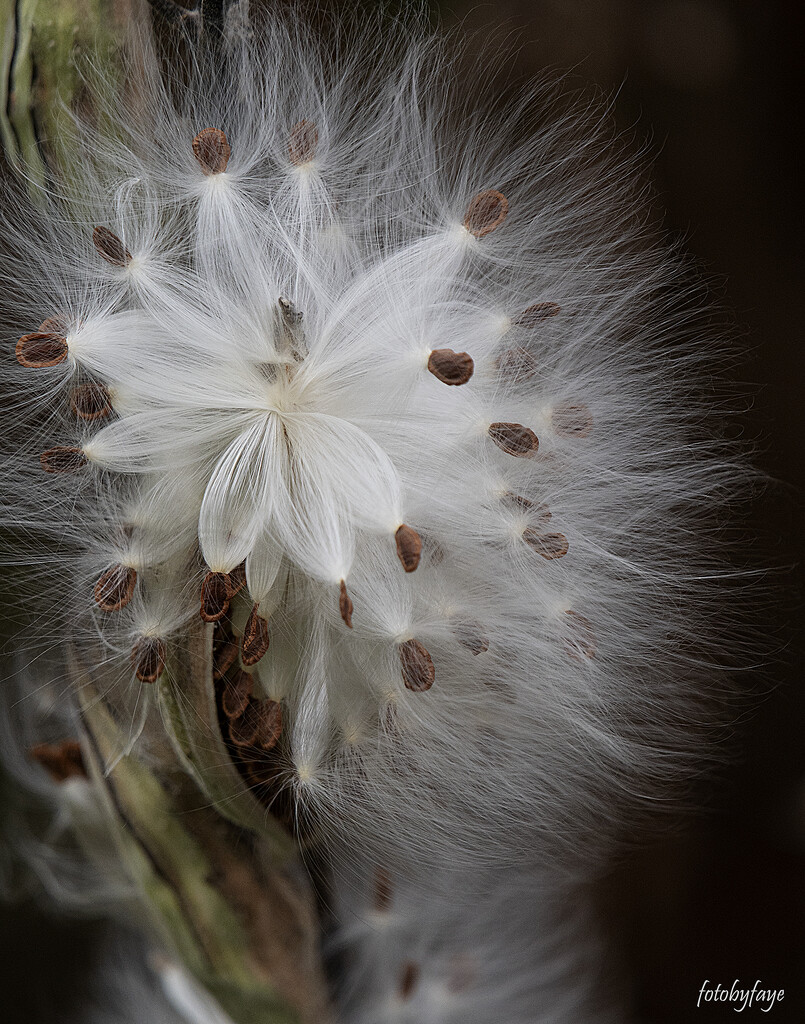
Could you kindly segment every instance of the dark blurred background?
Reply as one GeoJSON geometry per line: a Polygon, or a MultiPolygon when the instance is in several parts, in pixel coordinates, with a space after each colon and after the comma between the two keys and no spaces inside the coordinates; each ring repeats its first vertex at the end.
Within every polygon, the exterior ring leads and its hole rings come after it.
{"type": "MultiPolygon", "coordinates": [[[[510,34],[518,43],[512,62],[513,75],[527,77],[547,68],[572,72],[572,86],[590,84],[615,97],[615,118],[639,140],[650,139],[654,181],[670,232],[679,235],[713,281],[717,297],[731,308],[749,354],[734,377],[749,400],[741,425],[746,436],[760,445],[758,462],[773,480],[755,513],[764,563],[781,569],[772,577],[779,594],[769,626],[782,653],[751,682],[755,696],[741,709],[733,731],[734,763],[703,783],[695,798],[701,810],[626,858],[606,882],[606,909],[641,1024],[668,1024],[731,1019],[732,1004],[695,1006],[704,980],[729,986],[734,980],[786,991],[765,1019],[778,1022],[805,1022],[805,694],[800,626],[805,420],[801,381],[804,363],[798,303],[803,269],[801,191],[798,187],[803,26],[801,4],[750,0],[499,0],[492,5],[442,4],[438,12],[447,25],[459,24],[479,37],[510,34]]],[[[56,1020],[55,1007],[81,1004],[81,965],[89,962],[98,939],[90,926],[70,927],[45,919],[26,906],[0,916],[2,1000],[13,1019],[38,1024],[56,1020]]],[[[757,1020],[760,1009],[744,1011],[757,1020]]]]}

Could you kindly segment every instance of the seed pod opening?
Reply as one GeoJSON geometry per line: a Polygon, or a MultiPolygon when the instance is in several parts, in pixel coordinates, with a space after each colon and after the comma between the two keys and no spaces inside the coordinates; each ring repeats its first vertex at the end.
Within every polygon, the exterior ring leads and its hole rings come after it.
{"type": "Polygon", "coordinates": [[[431,688],[435,679],[435,668],[429,652],[419,641],[412,639],[399,644],[399,653],[404,683],[407,688],[414,692],[424,692],[431,688]]]}
{"type": "Polygon", "coordinates": [[[57,333],[40,331],[20,337],[16,345],[15,353],[18,363],[27,368],[40,368],[49,367],[59,364],[67,357],[68,347],[65,337],[57,333]]]}
{"type": "Polygon", "coordinates": [[[456,352],[450,349],[434,349],[430,354],[427,365],[429,372],[446,385],[457,386],[464,384],[470,380],[474,371],[474,362],[467,352],[456,352]]]}
{"type": "Polygon", "coordinates": [[[127,606],[130,602],[133,596],[137,580],[137,571],[129,566],[115,565],[106,571],[98,580],[94,589],[94,598],[96,603],[101,610],[107,612],[117,611],[127,606]]]}
{"type": "Polygon", "coordinates": [[[226,170],[231,154],[231,149],[224,131],[217,128],[206,128],[199,132],[192,140],[192,147],[194,155],[204,174],[208,176],[221,173],[226,170]]]}
{"type": "Polygon", "coordinates": [[[477,194],[469,203],[464,222],[464,228],[478,238],[486,236],[502,224],[508,214],[508,201],[503,194],[495,190],[487,190],[477,194]]]}
{"type": "Polygon", "coordinates": [[[120,267],[125,267],[131,262],[132,256],[119,237],[108,228],[104,226],[97,226],[93,232],[93,243],[98,253],[110,264],[120,267]]]}
{"type": "Polygon", "coordinates": [[[395,534],[397,553],[404,570],[408,573],[415,571],[419,565],[422,549],[422,543],[420,535],[406,524],[401,524],[395,534]]]}
{"type": "Polygon", "coordinates": [[[519,423],[496,422],[491,424],[488,430],[489,436],[501,450],[514,457],[529,458],[535,455],[539,446],[539,441],[533,430],[519,423]]]}

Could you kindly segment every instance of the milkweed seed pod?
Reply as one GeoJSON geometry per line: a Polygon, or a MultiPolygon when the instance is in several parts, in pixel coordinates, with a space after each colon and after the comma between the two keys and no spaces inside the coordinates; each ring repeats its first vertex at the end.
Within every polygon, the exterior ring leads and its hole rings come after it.
{"type": "Polygon", "coordinates": [[[306,844],[359,830],[379,853],[421,863],[555,862],[571,873],[600,857],[630,814],[665,797],[692,767],[729,640],[718,623],[720,516],[745,486],[746,472],[710,424],[713,402],[698,385],[715,352],[695,280],[647,228],[640,170],[598,116],[578,107],[556,115],[557,93],[546,86],[495,103],[482,115],[468,105],[443,44],[410,24],[379,19],[337,27],[332,45],[296,17],[270,11],[264,27],[195,45],[182,73],[165,80],[158,57],[142,42],[115,89],[95,70],[92,121],[77,121],[82,160],[28,206],[9,190],[6,201],[7,334],[4,481],[13,560],[27,564],[39,604],[23,644],[68,646],[123,725],[127,757],[160,714],[180,763],[223,815],[256,831],[278,817],[306,844]]]}

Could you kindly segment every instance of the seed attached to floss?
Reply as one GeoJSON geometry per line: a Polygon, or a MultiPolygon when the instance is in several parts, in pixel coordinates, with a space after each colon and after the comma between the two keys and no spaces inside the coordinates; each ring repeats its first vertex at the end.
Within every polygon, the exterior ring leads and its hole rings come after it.
{"type": "Polygon", "coordinates": [[[239,646],[236,640],[230,636],[223,636],[215,641],[213,647],[213,670],[215,679],[220,679],[224,677],[228,671],[234,664],[237,659],[239,650],[239,646]]]}
{"type": "Polygon", "coordinates": [[[422,549],[422,543],[420,535],[406,524],[401,524],[395,534],[397,553],[401,563],[406,573],[414,572],[419,565],[422,549]]]}
{"type": "Polygon", "coordinates": [[[555,433],[561,436],[580,438],[585,438],[590,434],[593,424],[593,418],[588,407],[582,403],[563,402],[554,407],[551,415],[552,425],[555,433]]]}
{"type": "Polygon", "coordinates": [[[488,429],[489,436],[501,450],[514,457],[529,458],[535,455],[539,446],[539,441],[533,430],[519,423],[499,422],[493,422],[488,429]]]}
{"type": "Polygon", "coordinates": [[[216,622],[223,618],[229,610],[230,588],[230,577],[228,573],[208,572],[204,578],[201,589],[201,618],[206,622],[216,622]]]}
{"type": "Polygon", "coordinates": [[[226,681],[221,698],[223,712],[228,719],[234,719],[241,715],[248,705],[253,691],[253,681],[250,674],[238,670],[233,679],[226,681]]]}
{"type": "Polygon", "coordinates": [[[479,622],[463,622],[456,625],[453,630],[454,635],[459,643],[468,650],[470,651],[473,656],[477,656],[488,651],[489,647],[489,640],[484,634],[483,628],[479,622]]]}
{"type": "Polygon", "coordinates": [[[501,377],[509,381],[520,381],[529,379],[534,376],[538,368],[538,364],[535,356],[525,348],[521,346],[512,346],[504,351],[496,360],[496,367],[501,377]]]}
{"type": "Polygon", "coordinates": [[[217,128],[206,128],[199,132],[192,140],[193,153],[203,172],[207,176],[223,173],[227,168],[231,153],[231,149],[224,131],[217,128]]]}
{"type": "Polygon", "coordinates": [[[505,492],[501,497],[502,501],[514,511],[527,513],[531,519],[537,519],[543,522],[549,521],[552,517],[551,511],[545,504],[533,501],[533,500],[513,492],[505,492]]]}
{"type": "Polygon", "coordinates": [[[519,327],[525,329],[533,329],[546,320],[555,316],[561,311],[561,307],[554,302],[539,302],[528,307],[513,317],[511,321],[513,326],[519,327]]]}
{"type": "Polygon", "coordinates": [[[259,662],[269,649],[270,638],[267,620],[258,613],[259,605],[255,604],[250,613],[244,628],[241,649],[241,658],[244,665],[249,667],[259,662]]]}
{"type": "Polygon", "coordinates": [[[259,702],[258,708],[259,726],[257,743],[263,750],[268,751],[275,747],[282,733],[282,707],[280,703],[270,699],[266,699],[259,702]]]}
{"type": "Polygon", "coordinates": [[[353,629],[352,623],[353,604],[347,591],[345,580],[340,580],[339,609],[341,617],[348,628],[353,629]]]}
{"type": "Polygon", "coordinates": [[[77,472],[82,469],[88,464],[88,460],[82,449],[78,447],[61,446],[47,450],[40,455],[40,462],[42,469],[46,472],[56,474],[77,472]]]}
{"type": "Polygon", "coordinates": [[[467,383],[473,375],[474,369],[473,359],[465,352],[456,352],[450,349],[437,349],[431,351],[427,365],[428,370],[439,380],[447,385],[458,386],[467,383]]]}
{"type": "Polygon", "coordinates": [[[110,264],[120,267],[126,267],[132,260],[131,254],[120,238],[107,227],[98,225],[93,232],[93,243],[98,253],[110,264]]]}
{"type": "Polygon", "coordinates": [[[136,678],[145,683],[155,683],[164,672],[167,654],[167,648],[164,640],[158,637],[140,637],[131,651],[131,661],[134,666],[136,678]]]}
{"type": "Polygon", "coordinates": [[[591,621],[585,616],[569,608],[565,614],[568,616],[571,628],[569,634],[563,639],[569,655],[575,660],[580,661],[582,657],[592,661],[596,654],[596,635],[591,621]]]}
{"type": "Polygon", "coordinates": [[[315,157],[319,139],[319,134],[316,125],[310,121],[303,119],[295,124],[291,130],[288,151],[290,161],[296,166],[302,166],[312,161],[315,157]]]}
{"type": "Polygon", "coordinates": [[[477,194],[469,203],[464,222],[465,229],[477,238],[486,236],[502,224],[508,213],[508,201],[504,195],[495,190],[486,190],[477,194]]]}
{"type": "Polygon", "coordinates": [[[41,368],[54,366],[60,363],[67,357],[68,349],[66,338],[60,334],[52,331],[40,331],[20,337],[16,345],[15,353],[17,360],[24,368],[41,368]]]}
{"type": "Polygon", "coordinates": [[[245,560],[234,568],[228,575],[228,591],[230,599],[238,594],[246,585],[247,580],[245,560]]]}
{"type": "Polygon", "coordinates": [[[399,644],[399,653],[404,683],[407,688],[414,692],[423,692],[430,689],[435,679],[435,667],[428,651],[420,642],[414,639],[410,639],[399,644]]]}
{"type": "Polygon", "coordinates": [[[91,421],[105,417],[112,413],[111,397],[105,386],[96,382],[86,382],[72,389],[70,397],[70,406],[75,415],[87,421],[91,421]]]}
{"type": "Polygon", "coordinates": [[[529,547],[546,559],[550,560],[563,557],[569,549],[567,538],[562,533],[541,533],[530,526],[523,531],[523,539],[529,547]]]}
{"type": "Polygon", "coordinates": [[[101,610],[107,612],[117,611],[127,606],[130,602],[133,596],[137,580],[137,571],[130,567],[118,564],[105,571],[97,582],[94,589],[94,598],[96,603],[101,610]]]}
{"type": "Polygon", "coordinates": [[[30,748],[27,754],[49,772],[54,781],[61,783],[73,777],[88,778],[83,759],[80,743],[75,740],[68,740],[57,744],[43,743],[30,748]]]}

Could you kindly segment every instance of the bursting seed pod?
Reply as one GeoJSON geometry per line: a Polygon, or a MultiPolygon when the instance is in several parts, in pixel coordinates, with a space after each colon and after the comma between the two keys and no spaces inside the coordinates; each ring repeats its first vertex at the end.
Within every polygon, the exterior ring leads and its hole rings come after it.
{"type": "Polygon", "coordinates": [[[290,15],[272,15],[266,28],[199,48],[182,87],[164,85],[157,58],[143,44],[128,69],[137,86],[130,106],[111,85],[96,84],[97,126],[78,121],[83,158],[32,206],[10,196],[5,227],[13,305],[4,385],[13,392],[7,527],[38,538],[32,577],[49,613],[41,641],[65,640],[103,672],[103,691],[131,716],[132,736],[148,701],[156,700],[187,769],[216,801],[239,786],[237,820],[268,807],[311,836],[360,827],[368,843],[425,861],[558,860],[570,871],[599,856],[625,816],[684,777],[699,741],[687,718],[703,723],[724,641],[711,614],[719,562],[713,519],[745,485],[745,469],[707,424],[709,408],[695,397],[698,375],[714,349],[697,335],[697,289],[682,265],[646,229],[634,162],[585,109],[537,122],[533,111],[557,99],[550,87],[528,91],[480,118],[460,102],[443,44],[404,24],[340,27],[342,46],[321,44],[290,15]]]}

